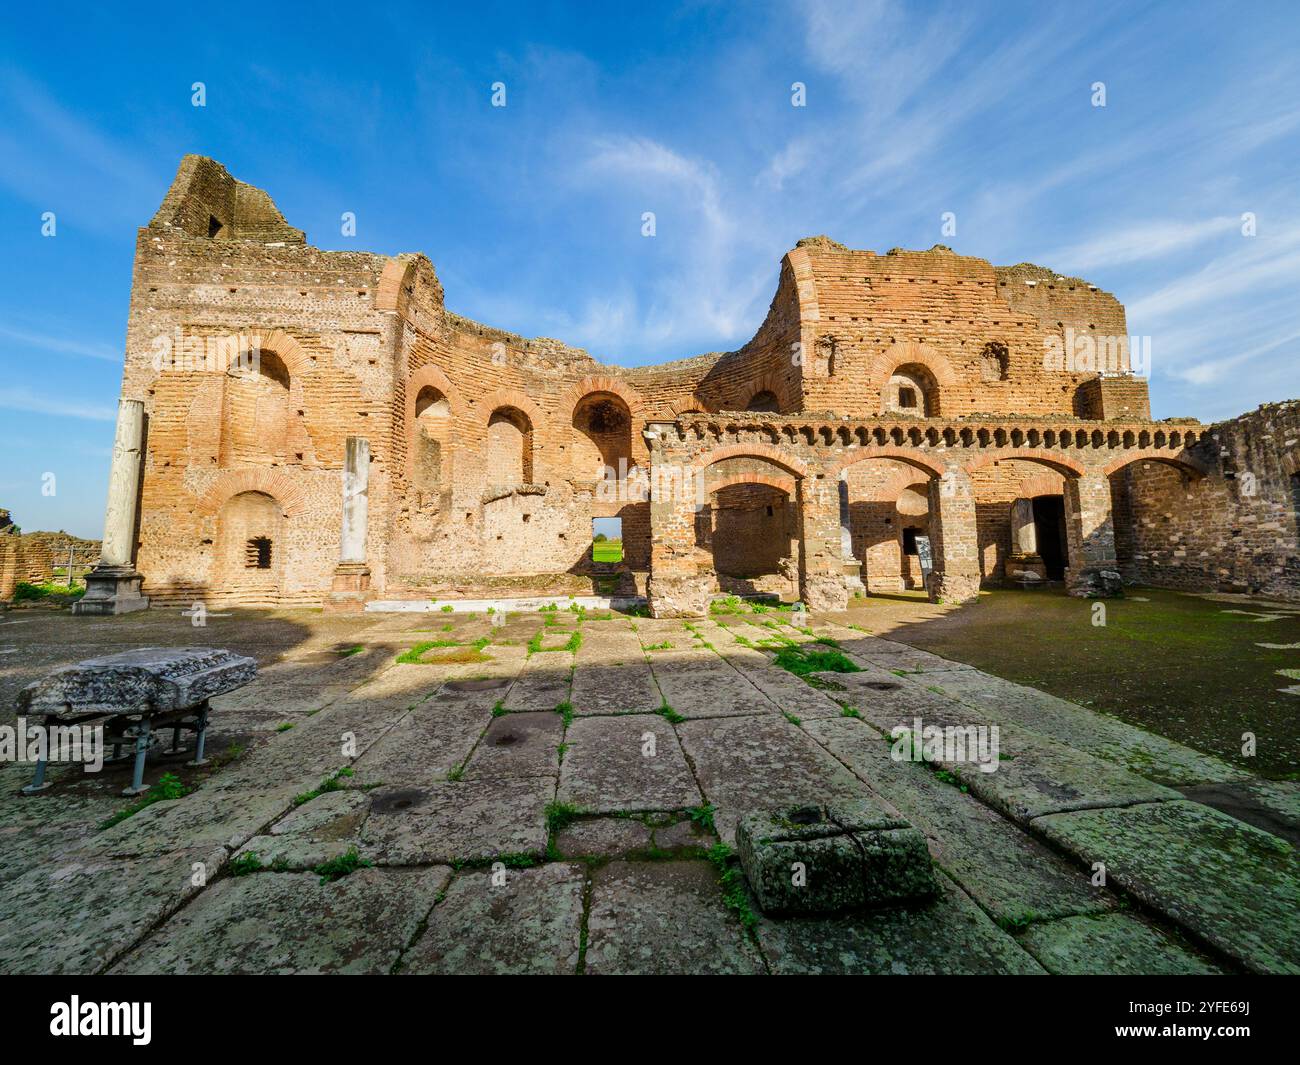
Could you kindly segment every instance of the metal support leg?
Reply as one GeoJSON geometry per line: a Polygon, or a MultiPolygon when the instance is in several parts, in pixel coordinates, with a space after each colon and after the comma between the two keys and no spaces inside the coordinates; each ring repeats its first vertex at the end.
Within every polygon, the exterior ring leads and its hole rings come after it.
{"type": "Polygon", "coordinates": [[[193,766],[202,766],[208,763],[204,756],[206,733],[210,705],[205,701],[198,710],[195,758],[186,765],[193,766]]]}
{"type": "Polygon", "coordinates": [[[32,782],[21,789],[22,794],[27,795],[37,794],[49,788],[51,784],[45,780],[47,759],[42,758],[37,761],[32,782]]]}
{"type": "Polygon", "coordinates": [[[123,795],[132,796],[141,794],[148,790],[143,783],[143,776],[146,756],[151,738],[151,726],[148,717],[142,717],[136,731],[135,744],[135,755],[132,786],[123,791],[123,795]]]}
{"type": "Polygon", "coordinates": [[[173,754],[183,753],[183,749],[180,745],[180,740],[181,726],[177,724],[172,727],[172,748],[166,753],[173,754]]]}
{"type": "Polygon", "coordinates": [[[48,741],[50,733],[49,725],[52,719],[46,718],[43,725],[46,731],[47,745],[43,756],[37,760],[32,782],[21,789],[21,793],[25,795],[37,794],[49,788],[51,784],[45,780],[48,761],[48,741]]]}

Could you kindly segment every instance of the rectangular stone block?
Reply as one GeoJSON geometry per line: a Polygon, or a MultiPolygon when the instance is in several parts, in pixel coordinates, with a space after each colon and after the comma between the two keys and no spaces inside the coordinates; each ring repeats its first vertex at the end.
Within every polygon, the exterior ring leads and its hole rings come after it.
{"type": "Polygon", "coordinates": [[[736,832],[739,859],[761,908],[769,914],[802,914],[831,913],[929,898],[938,890],[924,836],[905,822],[891,817],[873,803],[864,801],[835,804],[808,804],[749,814],[741,818],[736,832]]]}

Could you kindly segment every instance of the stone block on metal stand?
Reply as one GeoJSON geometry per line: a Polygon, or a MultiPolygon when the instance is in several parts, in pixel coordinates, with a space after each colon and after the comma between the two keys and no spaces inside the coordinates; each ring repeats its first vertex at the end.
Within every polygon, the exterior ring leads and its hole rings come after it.
{"type": "MultiPolygon", "coordinates": [[[[133,748],[134,768],[132,785],[123,794],[133,795],[144,791],[143,770],[147,751],[156,744],[155,729],[172,729],[172,753],[180,753],[179,736],[182,730],[196,733],[195,766],[204,764],[204,748],[211,698],[249,683],[256,676],[256,661],[225,650],[206,648],[144,648],[87,660],[60,668],[43,679],[29,684],[18,695],[18,715],[43,719],[44,726],[81,725],[102,719],[106,741],[117,751],[128,744],[133,748]]],[[[23,790],[29,794],[44,790],[46,761],[38,760],[34,782],[23,790]]]]}

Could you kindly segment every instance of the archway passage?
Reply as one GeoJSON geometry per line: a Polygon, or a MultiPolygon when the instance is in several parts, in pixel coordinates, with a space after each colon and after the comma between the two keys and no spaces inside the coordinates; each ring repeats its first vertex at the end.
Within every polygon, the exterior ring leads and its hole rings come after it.
{"type": "Polygon", "coordinates": [[[746,411],[753,412],[780,413],[780,402],[778,396],[770,390],[764,389],[754,394],[746,405],[746,411]]]}
{"type": "Polygon", "coordinates": [[[1044,565],[1047,580],[1063,580],[1068,563],[1068,551],[1066,530],[1064,496],[1059,495],[1045,495],[1032,498],[1033,521],[1038,554],[1044,565]]]}
{"type": "Polygon", "coordinates": [[[696,545],[699,550],[710,552],[718,590],[730,594],[772,593],[787,597],[797,593],[798,509],[789,492],[769,484],[751,482],[726,485],[709,493],[708,502],[696,514],[696,545]]]}

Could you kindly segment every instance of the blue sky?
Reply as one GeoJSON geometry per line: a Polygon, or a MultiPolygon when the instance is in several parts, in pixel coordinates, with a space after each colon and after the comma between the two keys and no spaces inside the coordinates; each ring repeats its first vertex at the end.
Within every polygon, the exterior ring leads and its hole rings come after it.
{"type": "Polygon", "coordinates": [[[1129,308],[1129,332],[1152,337],[1152,413],[1218,419],[1300,393],[1300,5],[1280,4],[798,3],[367,5],[273,10],[274,5],[131,5],[130,14],[52,4],[5,17],[0,60],[0,412],[5,428],[0,500],[20,525],[100,536],[113,413],[118,392],[135,229],[153,215],[185,151],[210,154],[271,196],[318,247],[428,253],[454,311],[527,335],[554,336],[629,366],[740,346],[758,328],[774,290],[780,257],[799,237],[823,232],[855,248],[927,247],[939,241],[1002,265],[1032,260],[1113,290],[1129,308]],[[343,211],[356,212],[357,236],[339,234],[343,211]],[[489,105],[495,81],[506,83],[507,107],[489,105]],[[40,235],[44,211],[56,212],[57,236],[40,235]],[[191,106],[193,82],[206,83],[207,107],[191,106]],[[791,107],[793,82],[806,84],[807,107],[791,107]],[[656,213],[656,237],[640,236],[644,211],[656,213]],[[941,236],[941,215],[956,213],[957,235],[941,236]],[[1092,107],[1092,83],[1105,82],[1106,107],[1092,107]],[[1257,235],[1242,236],[1242,213],[1255,213],[1257,235]],[[55,474],[55,494],[42,494],[43,474],[55,474]]]}

